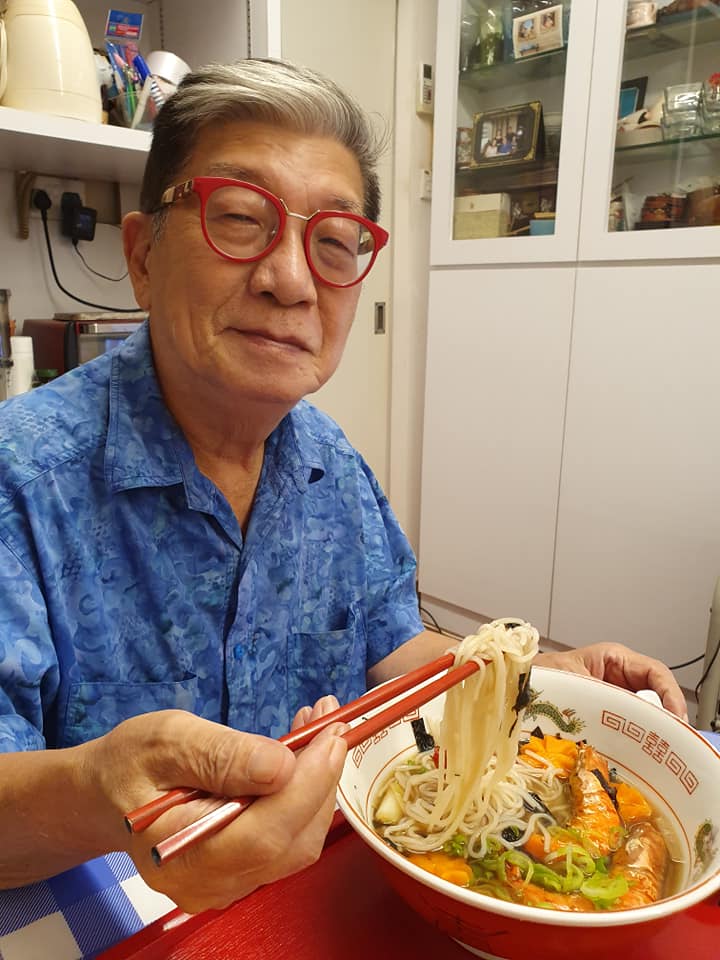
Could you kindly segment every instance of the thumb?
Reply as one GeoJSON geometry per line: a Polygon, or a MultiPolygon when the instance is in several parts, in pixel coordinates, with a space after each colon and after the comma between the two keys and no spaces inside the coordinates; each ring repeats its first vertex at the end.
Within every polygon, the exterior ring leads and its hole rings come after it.
{"type": "Polygon", "coordinates": [[[155,752],[162,757],[156,772],[163,782],[157,785],[165,789],[181,785],[195,787],[222,796],[240,796],[247,793],[254,795],[274,793],[287,783],[295,769],[295,756],[286,746],[268,737],[237,731],[216,723],[179,711],[168,711],[155,715],[163,726],[160,737],[169,750],[155,752]]]}
{"type": "Polygon", "coordinates": [[[566,652],[540,653],[534,658],[533,665],[561,670],[585,676],[598,676],[601,680],[604,672],[600,666],[599,673],[595,673],[594,664],[589,665],[583,657],[576,651],[568,651],[566,652]]]}

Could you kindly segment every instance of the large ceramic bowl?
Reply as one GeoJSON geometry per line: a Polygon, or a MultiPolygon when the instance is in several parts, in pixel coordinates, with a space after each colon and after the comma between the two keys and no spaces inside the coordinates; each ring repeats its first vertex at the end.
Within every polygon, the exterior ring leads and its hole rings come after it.
{"type": "Polygon", "coordinates": [[[603,753],[622,778],[639,787],[670,824],[682,864],[677,892],[653,905],[616,912],[566,913],[508,903],[456,886],[412,864],[376,835],[370,823],[375,790],[392,766],[416,749],[410,721],[418,717],[441,717],[444,697],[440,697],[353,749],[347,759],[337,799],[351,826],[378,855],[380,865],[393,887],[418,913],[478,955],[495,960],[526,960],[531,957],[571,960],[606,960],[610,956],[646,956],[641,947],[668,936],[667,925],[679,920],[720,889],[720,755],[697,732],[661,708],[623,690],[592,679],[545,668],[532,669],[532,699],[523,719],[526,732],[539,726],[543,732],[587,740],[603,753]]]}

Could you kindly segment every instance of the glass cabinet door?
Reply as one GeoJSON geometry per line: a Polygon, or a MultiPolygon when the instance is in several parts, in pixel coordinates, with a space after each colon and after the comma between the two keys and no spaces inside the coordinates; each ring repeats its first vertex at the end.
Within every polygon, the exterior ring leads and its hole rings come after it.
{"type": "Polygon", "coordinates": [[[583,253],[594,256],[625,258],[717,256],[720,221],[720,5],[712,0],[616,0],[599,6],[593,76],[593,98],[589,133],[586,182],[593,186],[596,198],[588,200],[592,213],[583,232],[583,253]],[[607,156],[602,141],[611,142],[609,176],[597,167],[597,160],[607,156]]]}
{"type": "Polygon", "coordinates": [[[433,181],[433,263],[518,262],[546,259],[571,259],[576,255],[579,205],[596,0],[444,0],[438,6],[438,50],[436,72],[434,176],[433,181]]]}
{"type": "Polygon", "coordinates": [[[686,228],[720,224],[720,9],[677,0],[655,3],[628,0],[613,171],[609,226],[611,230],[650,230],[686,228]]]}
{"type": "Polygon", "coordinates": [[[550,0],[464,0],[459,49],[453,239],[525,237],[554,234],[556,213],[559,156],[562,127],[562,109],[567,63],[566,48],[571,2],[557,3],[550,0]]]}

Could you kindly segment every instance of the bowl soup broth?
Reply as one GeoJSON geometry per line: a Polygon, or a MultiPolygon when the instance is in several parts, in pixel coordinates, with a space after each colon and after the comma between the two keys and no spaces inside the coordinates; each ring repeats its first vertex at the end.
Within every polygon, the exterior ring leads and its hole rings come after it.
{"type": "MultiPolygon", "coordinates": [[[[609,766],[617,772],[617,778],[640,791],[653,810],[648,820],[661,832],[669,854],[669,862],[663,881],[662,900],[681,891],[689,881],[690,851],[690,841],[684,828],[660,794],[650,784],[634,775],[621,763],[611,757],[605,756],[609,766]]],[[[393,775],[394,769],[417,754],[417,749],[413,746],[389,761],[378,774],[369,790],[363,815],[383,843],[391,844],[383,838],[375,818],[375,812],[393,775]]],[[[490,899],[487,894],[473,890],[470,886],[469,891],[482,898],[490,899]]],[[[530,731],[524,730],[520,740],[528,738],[530,731]]],[[[398,851],[402,857],[408,858],[404,851],[398,851]]]]}

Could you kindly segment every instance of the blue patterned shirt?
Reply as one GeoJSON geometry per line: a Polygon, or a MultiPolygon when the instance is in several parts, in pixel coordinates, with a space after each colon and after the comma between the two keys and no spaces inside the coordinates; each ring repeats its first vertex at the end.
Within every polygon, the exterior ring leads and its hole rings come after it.
{"type": "Polygon", "coordinates": [[[422,629],[415,591],[415,559],[370,469],[331,419],[303,400],[284,419],[266,442],[264,462],[246,537],[221,491],[199,471],[188,443],[164,403],[154,370],[147,324],[116,349],[45,386],[0,405],[0,751],[70,746],[98,736],[132,715],[167,708],[181,708],[212,720],[277,737],[286,732],[297,708],[331,692],[346,702],[365,691],[367,669],[422,629]]]}

